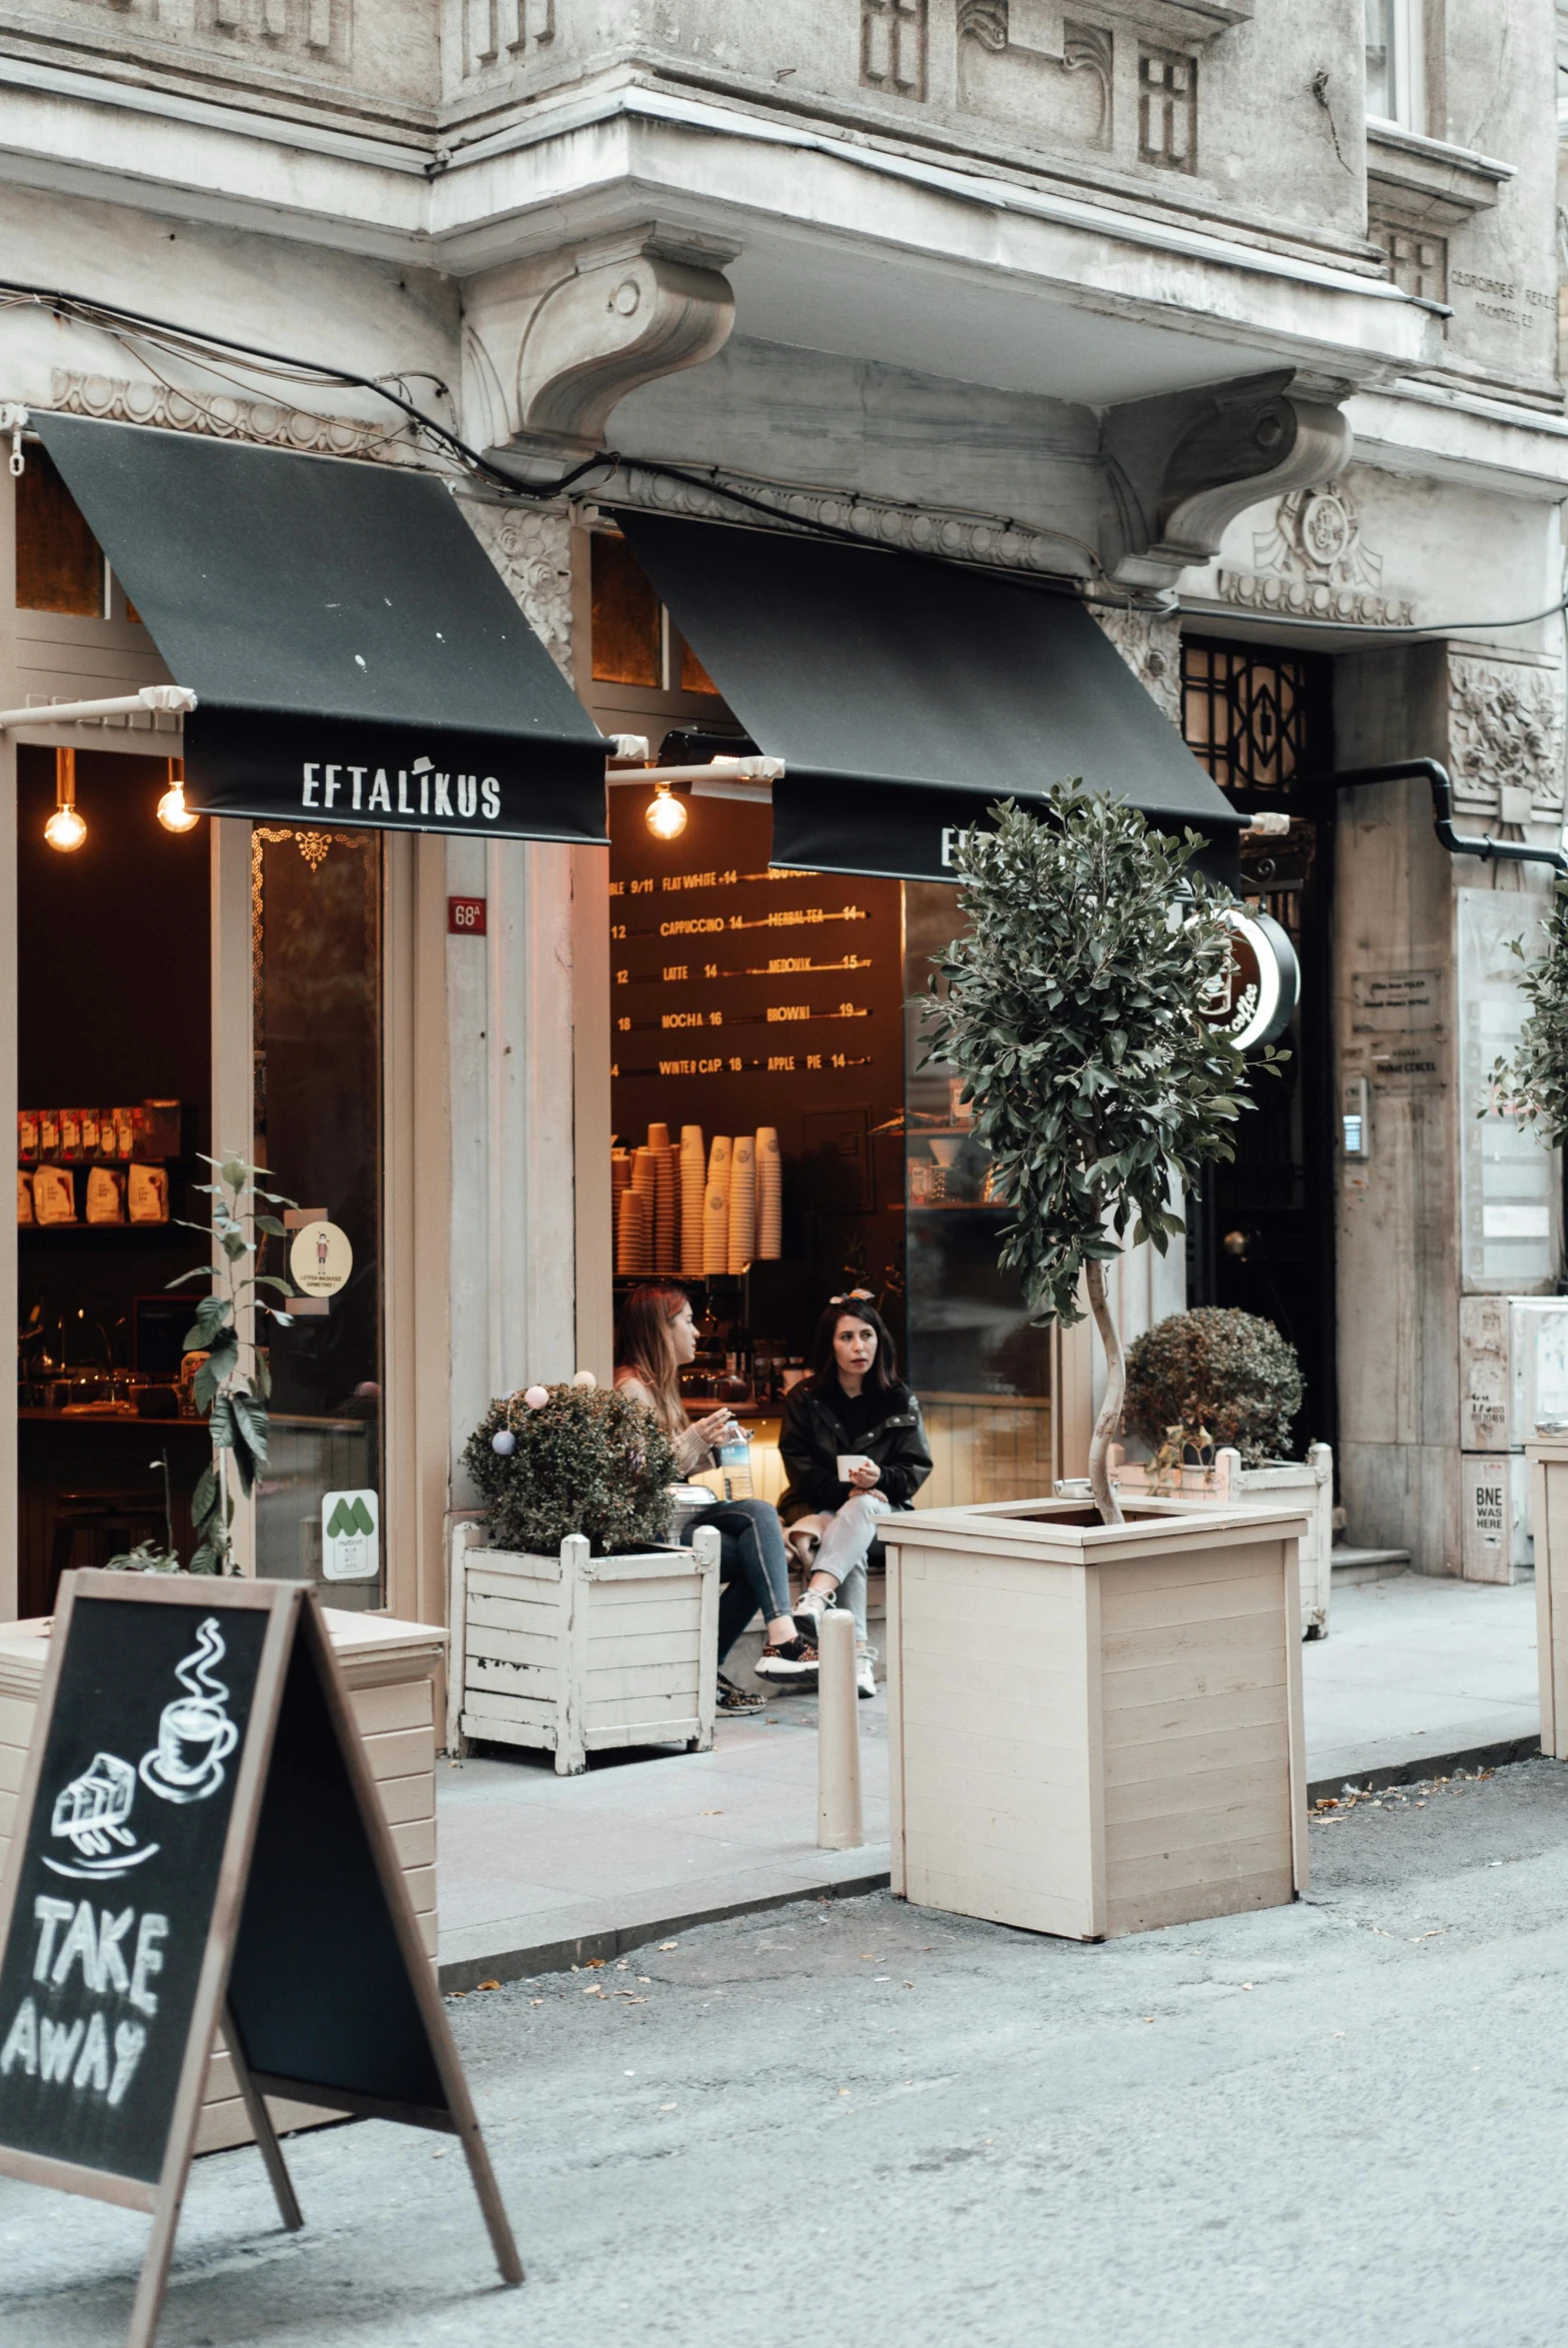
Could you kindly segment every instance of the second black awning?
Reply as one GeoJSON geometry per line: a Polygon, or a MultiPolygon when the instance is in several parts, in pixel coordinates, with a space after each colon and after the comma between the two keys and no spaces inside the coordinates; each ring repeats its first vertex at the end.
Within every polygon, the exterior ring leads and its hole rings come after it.
{"type": "Polygon", "coordinates": [[[997,799],[1036,797],[1068,777],[1129,802],[1163,830],[1197,829],[1213,846],[1210,868],[1232,864],[1242,820],[1073,595],[931,561],[829,542],[624,512],[617,517],[657,592],[758,749],[785,762],[785,778],[774,786],[774,863],[795,868],[912,879],[950,879],[953,835],[997,799]]]}
{"type": "Polygon", "coordinates": [[[186,798],[201,812],[286,821],[588,843],[606,841],[605,744],[439,479],[388,465],[327,459],[145,428],[39,414],[38,432],[175,680],[199,696],[185,724],[186,798]]]}

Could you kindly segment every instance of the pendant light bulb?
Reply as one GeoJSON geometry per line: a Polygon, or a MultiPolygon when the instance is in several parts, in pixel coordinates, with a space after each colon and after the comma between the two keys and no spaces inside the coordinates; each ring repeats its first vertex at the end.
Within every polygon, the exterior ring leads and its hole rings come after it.
{"type": "Polygon", "coordinates": [[[77,850],[86,838],[87,828],[75,805],[75,749],[56,749],[56,808],[44,827],[44,836],[48,844],[57,851],[68,852],[77,850]]]}
{"type": "Polygon", "coordinates": [[[687,828],[688,814],[685,805],[671,793],[668,785],[660,785],[646,812],[646,821],[651,834],[663,841],[672,841],[679,838],[687,828]]]}
{"type": "Polygon", "coordinates": [[[183,761],[171,759],[168,763],[168,786],[157,807],[158,820],[165,829],[174,834],[186,834],[194,828],[199,820],[198,814],[187,807],[184,794],[183,761]]]}

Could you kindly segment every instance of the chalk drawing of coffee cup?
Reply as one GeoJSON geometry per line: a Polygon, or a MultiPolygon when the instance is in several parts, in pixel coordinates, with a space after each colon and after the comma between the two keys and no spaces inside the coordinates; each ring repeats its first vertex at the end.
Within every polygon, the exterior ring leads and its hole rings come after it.
{"type": "Polygon", "coordinates": [[[166,1800],[184,1804],[209,1797],[225,1782],[224,1764],[239,1741],[239,1732],[226,1710],[229,1691],[213,1669],[227,1651],[216,1618],[208,1617],[198,1628],[196,1650],[176,1667],[175,1675],[186,1692],[163,1707],[156,1747],[143,1756],[138,1773],[148,1788],[166,1800]]]}

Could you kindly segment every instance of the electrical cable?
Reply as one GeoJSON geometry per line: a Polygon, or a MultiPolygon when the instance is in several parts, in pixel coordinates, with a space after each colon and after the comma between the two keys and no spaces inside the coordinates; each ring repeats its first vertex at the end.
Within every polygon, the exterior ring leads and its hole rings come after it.
{"type": "MultiPolygon", "coordinates": [[[[515,496],[547,501],[563,495],[594,472],[636,472],[693,488],[811,535],[863,549],[870,543],[863,534],[785,510],[733,485],[663,461],[609,451],[587,458],[550,481],[529,481],[499,466],[390,384],[405,380],[402,374],[380,380],[331,363],[308,360],[58,289],[0,278],[0,308],[32,305],[95,327],[124,344],[148,336],[166,338],[173,348],[218,372],[208,352],[237,353],[270,375],[361,389],[401,412],[417,440],[428,440],[492,486],[515,496]]],[[[1520,617],[1404,624],[1370,630],[1355,624],[1280,613],[1277,617],[1294,629],[1374,637],[1379,642],[1513,629],[1568,615],[1568,594],[1544,611],[1520,617]]],[[[1211,612],[1173,597],[1142,605],[1130,594],[1084,592],[1072,579],[1008,572],[1022,588],[1123,611],[1189,612],[1193,617],[1213,617],[1211,612]]],[[[943,554],[922,550],[905,550],[913,559],[968,570],[943,554]]],[[[1042,530],[1088,552],[1083,541],[1042,530]]],[[[448,387],[433,376],[425,376],[449,399],[448,387]]]]}

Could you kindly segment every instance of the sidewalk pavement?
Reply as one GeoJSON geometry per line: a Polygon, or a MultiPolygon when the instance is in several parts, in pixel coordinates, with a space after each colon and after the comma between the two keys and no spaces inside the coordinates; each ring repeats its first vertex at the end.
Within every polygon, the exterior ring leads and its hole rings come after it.
{"type": "MultiPolygon", "coordinates": [[[[445,1987],[464,1988],[613,1957],[696,1923],[782,1904],[817,1893],[841,1895],[885,1884],[888,1869],[886,1699],[882,1691],[859,1707],[865,1846],[827,1853],[815,1848],[816,1708],[813,1696],[777,1695],[763,1714],[720,1719],[712,1753],[598,1757],[585,1776],[556,1778],[548,1757],[489,1747],[460,1765],[438,1762],[441,1965],[445,1987]]],[[[1333,1591],[1329,1638],[1303,1645],[1308,1784],[1314,1792],[1336,1790],[1346,1779],[1390,1781],[1527,1752],[1539,1734],[1534,1589],[1528,1582],[1509,1588],[1405,1575],[1333,1591]]]]}

